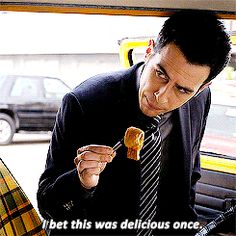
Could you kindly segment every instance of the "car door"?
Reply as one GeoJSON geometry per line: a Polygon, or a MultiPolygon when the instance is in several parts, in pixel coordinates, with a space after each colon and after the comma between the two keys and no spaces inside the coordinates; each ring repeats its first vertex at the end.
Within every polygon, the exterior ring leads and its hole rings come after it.
{"type": "Polygon", "coordinates": [[[24,76],[15,76],[11,78],[12,84],[10,90],[9,89],[8,102],[9,106],[11,106],[17,117],[19,122],[19,129],[24,130],[28,130],[32,131],[37,130],[40,126],[42,119],[43,113],[42,92],[40,82],[37,78],[24,76]]]}

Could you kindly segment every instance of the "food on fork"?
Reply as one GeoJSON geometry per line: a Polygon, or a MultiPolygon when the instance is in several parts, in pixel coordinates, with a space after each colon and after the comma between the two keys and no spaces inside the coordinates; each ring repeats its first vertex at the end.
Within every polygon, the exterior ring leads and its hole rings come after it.
{"type": "Polygon", "coordinates": [[[140,159],[139,153],[140,155],[140,150],[142,149],[144,141],[144,131],[141,130],[141,129],[134,127],[129,127],[126,131],[124,139],[124,143],[127,148],[128,148],[127,157],[131,159],[136,160],[136,161],[140,159]]]}

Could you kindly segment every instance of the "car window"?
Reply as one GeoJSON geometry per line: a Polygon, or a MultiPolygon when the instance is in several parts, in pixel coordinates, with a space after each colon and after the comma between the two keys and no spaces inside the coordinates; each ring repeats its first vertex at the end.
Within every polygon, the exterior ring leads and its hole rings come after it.
{"type": "Polygon", "coordinates": [[[212,95],[212,102],[207,122],[205,135],[204,136],[201,149],[203,151],[210,152],[218,154],[222,154],[236,158],[236,150],[235,146],[236,140],[236,80],[236,67],[232,67],[233,63],[229,63],[231,64],[215,79],[210,87],[212,95]]]}
{"type": "Polygon", "coordinates": [[[69,87],[67,87],[64,83],[57,79],[51,79],[45,78],[47,79],[44,79],[43,83],[45,91],[45,97],[48,98],[54,98],[61,99],[66,93],[70,91],[69,87]]]}
{"type": "Polygon", "coordinates": [[[38,97],[39,95],[39,81],[31,78],[22,78],[20,77],[16,79],[11,90],[10,95],[12,97],[27,97],[31,98],[34,97],[38,97]]]}

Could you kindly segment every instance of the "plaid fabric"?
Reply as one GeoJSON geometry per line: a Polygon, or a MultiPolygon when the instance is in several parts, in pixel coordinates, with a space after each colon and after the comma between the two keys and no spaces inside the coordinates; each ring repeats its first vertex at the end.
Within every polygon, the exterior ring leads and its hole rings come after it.
{"type": "Polygon", "coordinates": [[[14,178],[1,159],[0,160],[0,236],[29,236],[33,235],[38,236],[45,236],[46,232],[42,228],[42,223],[37,213],[28,199],[14,178]]]}

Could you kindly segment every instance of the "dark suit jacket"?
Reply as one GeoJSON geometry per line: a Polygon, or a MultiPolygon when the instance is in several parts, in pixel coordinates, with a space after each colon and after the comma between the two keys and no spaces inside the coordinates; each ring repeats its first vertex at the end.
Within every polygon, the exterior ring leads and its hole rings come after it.
{"type": "MultiPolygon", "coordinates": [[[[117,155],[112,162],[108,164],[101,174],[98,186],[92,191],[87,191],[81,187],[73,161],[79,147],[90,144],[100,144],[112,146],[121,139],[129,126],[138,126],[142,128],[142,115],[138,105],[137,78],[137,68],[142,64],[138,64],[124,71],[96,76],[84,82],[64,97],[61,108],[58,114],[49,149],[45,170],[40,179],[38,194],[38,204],[40,212],[45,219],[53,219],[59,221],[76,219],[93,221],[122,221],[126,219],[130,221],[137,219],[139,183],[139,162],[131,160],[126,157],[126,148],[122,147],[117,151],[117,155]]],[[[199,154],[199,148],[210,104],[210,94],[208,88],[173,113],[175,123],[171,138],[171,144],[169,169],[163,175],[159,192],[158,209],[158,216],[157,221],[196,220],[196,215],[194,209],[195,187],[196,182],[200,177],[199,154]]],[[[117,233],[122,234],[132,233],[132,230],[125,231],[113,230],[109,231],[97,230],[93,231],[87,229],[82,232],[107,234],[117,233]]],[[[91,228],[85,222],[84,227],[91,228]]],[[[79,230],[71,230],[77,234],[79,230]]]]}

